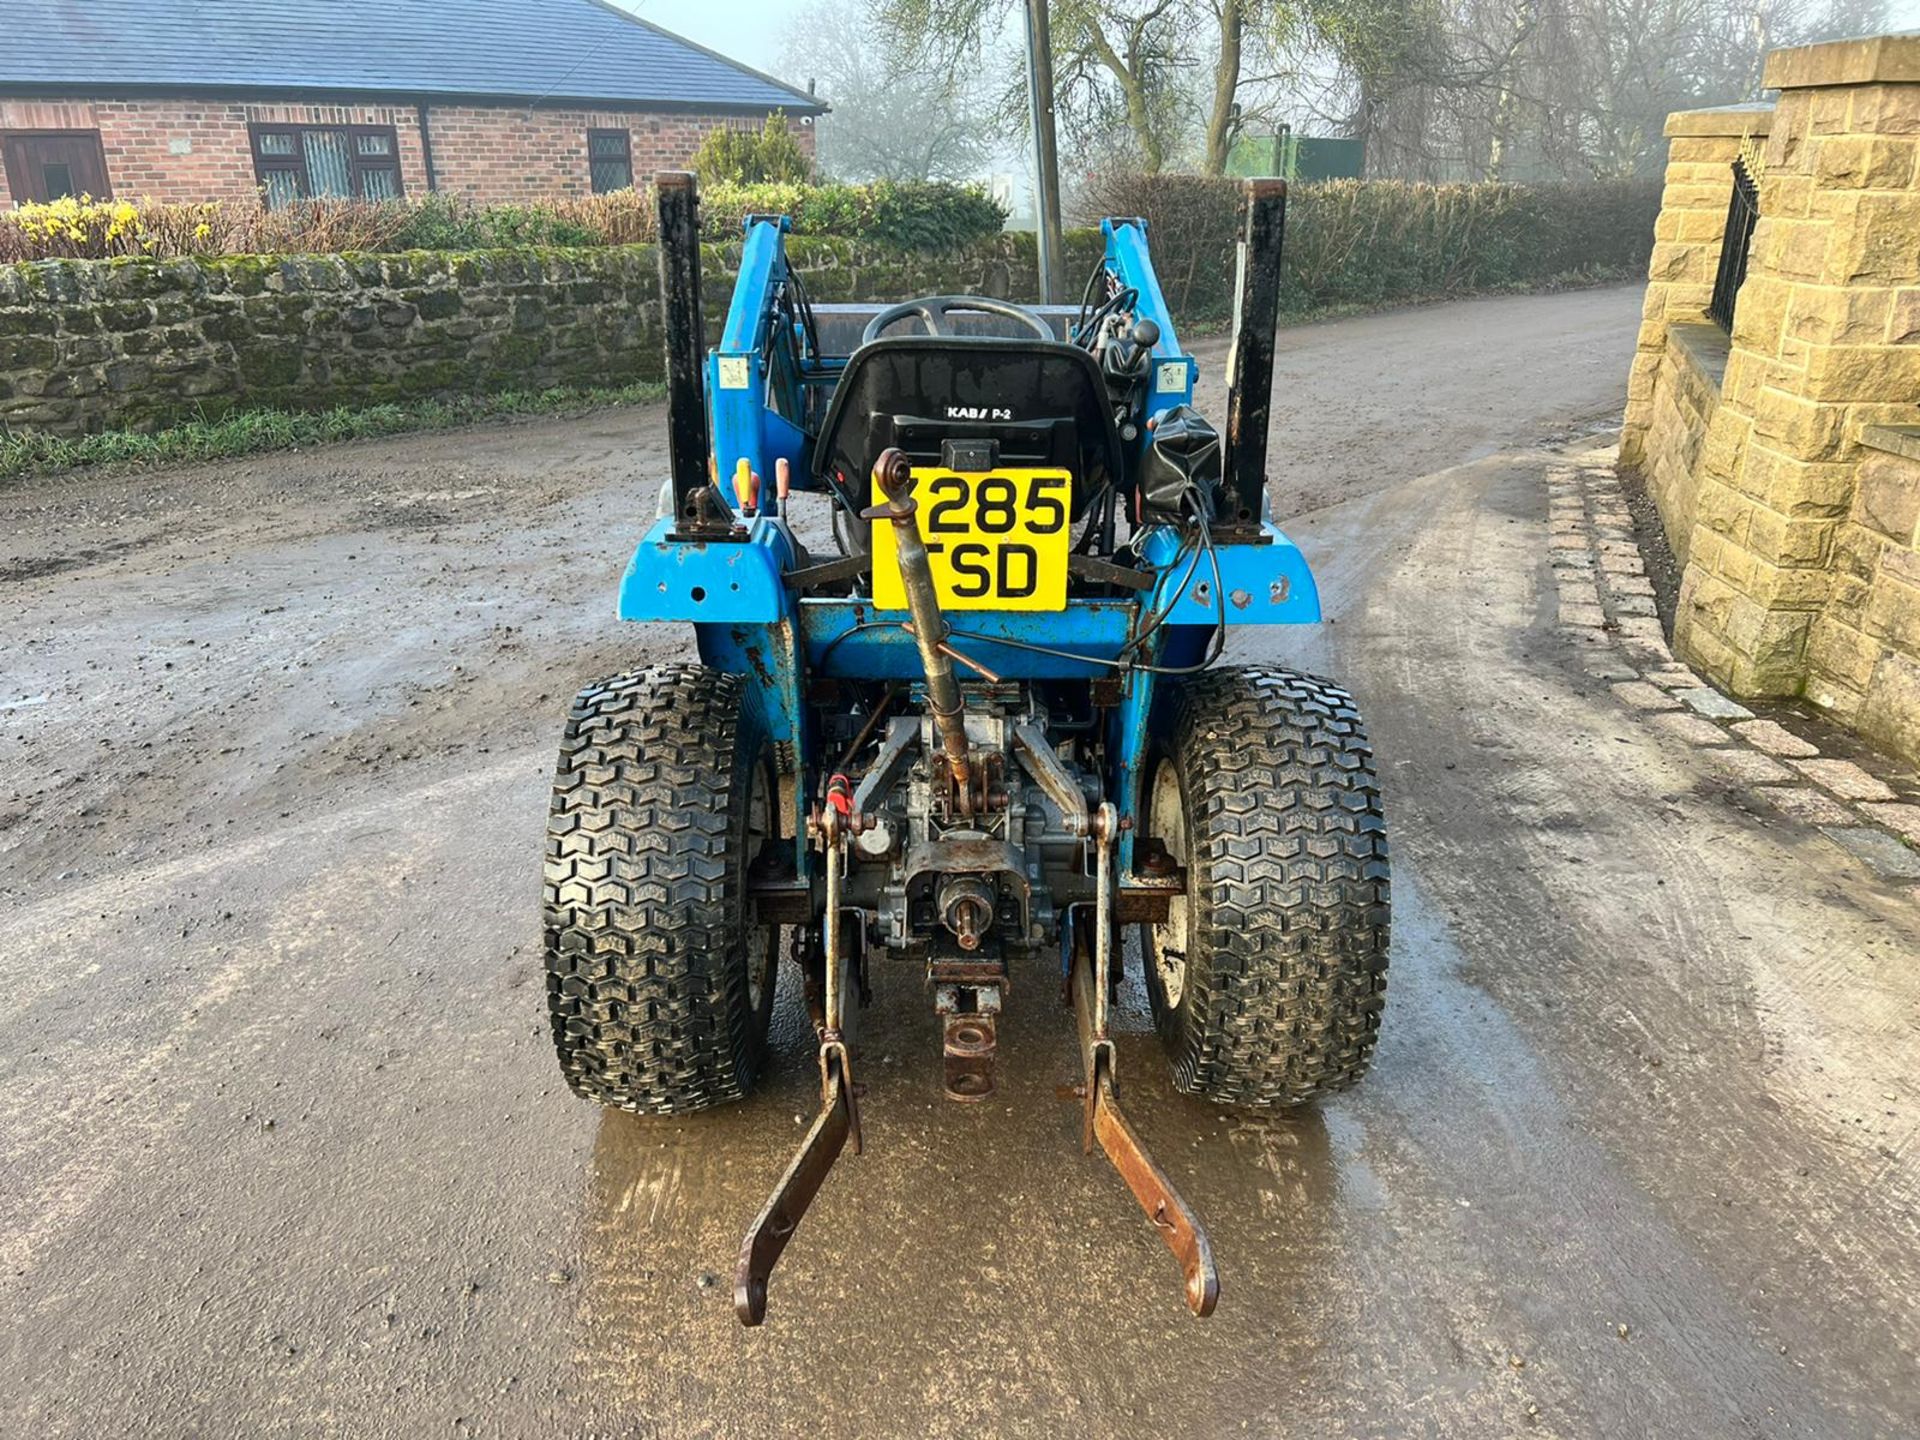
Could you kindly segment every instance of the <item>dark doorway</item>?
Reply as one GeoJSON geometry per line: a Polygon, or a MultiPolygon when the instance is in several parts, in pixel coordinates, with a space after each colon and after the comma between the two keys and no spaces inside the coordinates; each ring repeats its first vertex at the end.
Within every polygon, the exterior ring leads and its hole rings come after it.
{"type": "Polygon", "coordinates": [[[111,197],[101,140],[97,131],[42,132],[11,132],[0,138],[8,184],[16,202],[46,202],[68,195],[86,195],[99,199],[111,197]]]}

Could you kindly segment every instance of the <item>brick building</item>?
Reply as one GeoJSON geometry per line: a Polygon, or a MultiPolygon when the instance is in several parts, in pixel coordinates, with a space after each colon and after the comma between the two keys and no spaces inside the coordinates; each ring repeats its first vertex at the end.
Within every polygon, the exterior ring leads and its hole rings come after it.
{"type": "Polygon", "coordinates": [[[85,0],[0,0],[0,206],[71,193],[184,201],[347,195],[372,199],[440,192],[481,202],[520,201],[617,189],[660,169],[684,165],[706,132],[724,124],[755,125],[781,110],[809,151],[820,105],[806,94],[596,0],[85,0]]]}

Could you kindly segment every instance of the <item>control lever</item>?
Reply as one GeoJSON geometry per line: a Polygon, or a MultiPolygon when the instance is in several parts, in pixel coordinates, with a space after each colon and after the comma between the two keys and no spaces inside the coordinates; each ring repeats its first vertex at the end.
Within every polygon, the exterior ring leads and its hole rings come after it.
{"type": "Polygon", "coordinates": [[[1122,346],[1118,357],[1119,367],[1124,373],[1133,374],[1140,368],[1143,361],[1160,339],[1161,332],[1157,323],[1150,319],[1141,319],[1135,323],[1122,346]]]}

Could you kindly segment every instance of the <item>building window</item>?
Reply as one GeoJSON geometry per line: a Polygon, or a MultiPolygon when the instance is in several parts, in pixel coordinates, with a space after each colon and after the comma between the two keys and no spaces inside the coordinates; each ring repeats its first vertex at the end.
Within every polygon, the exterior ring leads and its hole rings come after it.
{"type": "Polygon", "coordinates": [[[357,198],[373,201],[398,198],[402,193],[395,128],[388,126],[336,126],[254,125],[252,131],[255,170],[269,208],[279,208],[297,199],[321,197],[357,198]]]}
{"type": "Polygon", "coordinates": [[[593,193],[600,194],[633,187],[630,136],[628,130],[594,129],[588,131],[588,142],[591,188],[593,193]]]}
{"type": "Polygon", "coordinates": [[[87,195],[97,199],[111,197],[99,131],[66,131],[14,132],[0,136],[0,149],[9,188],[16,202],[47,202],[67,196],[87,195]]]}

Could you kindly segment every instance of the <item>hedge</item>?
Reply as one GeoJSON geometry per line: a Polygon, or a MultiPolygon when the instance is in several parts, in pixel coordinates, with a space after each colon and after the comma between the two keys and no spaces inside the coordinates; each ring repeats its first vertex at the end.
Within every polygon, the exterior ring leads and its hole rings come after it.
{"type": "MultiPolygon", "coordinates": [[[[1283,258],[1283,304],[1291,315],[1576,281],[1645,275],[1661,188],[1656,180],[1537,185],[1475,184],[1422,185],[1392,181],[1337,181],[1293,186],[1289,192],[1283,258]]],[[[1087,213],[1145,217],[1162,284],[1174,312],[1190,318],[1221,319],[1230,313],[1241,188],[1236,180],[1187,175],[1118,175],[1093,182],[1082,201],[1087,213]]]]}
{"type": "MultiPolygon", "coordinates": [[[[523,205],[478,206],[440,195],[375,203],[311,199],[270,211],[255,203],[165,204],[147,201],[93,201],[70,198],[0,213],[0,263],[66,258],[145,256],[162,259],[196,255],[380,253],[634,244],[655,239],[656,211],[651,191],[631,189],[598,196],[563,198],[523,205]]],[[[936,183],[876,182],[868,185],[711,184],[702,188],[702,234],[711,241],[738,238],[746,214],[791,214],[796,233],[868,241],[908,251],[952,251],[1001,232],[1007,213],[979,187],[936,183]]]]}

